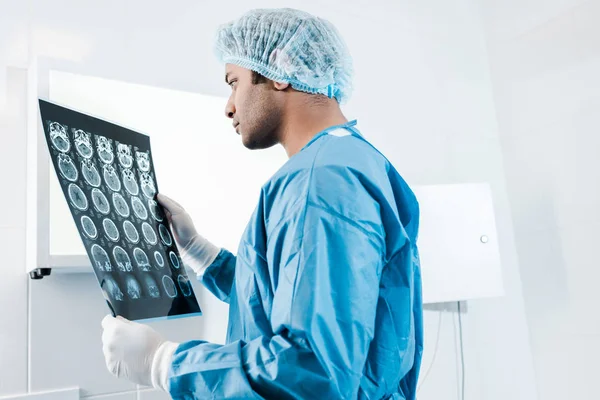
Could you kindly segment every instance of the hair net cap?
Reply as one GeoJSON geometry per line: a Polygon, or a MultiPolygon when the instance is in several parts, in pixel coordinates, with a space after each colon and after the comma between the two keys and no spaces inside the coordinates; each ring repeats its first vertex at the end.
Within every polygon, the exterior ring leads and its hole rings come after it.
{"type": "Polygon", "coordinates": [[[322,94],[343,103],[350,97],[352,87],[352,60],[345,44],[335,27],[327,21],[302,11],[286,8],[284,9],[256,9],[248,12],[237,20],[221,26],[217,32],[215,51],[221,62],[234,64],[254,71],[274,81],[289,83],[293,89],[309,93],[322,94]]]}

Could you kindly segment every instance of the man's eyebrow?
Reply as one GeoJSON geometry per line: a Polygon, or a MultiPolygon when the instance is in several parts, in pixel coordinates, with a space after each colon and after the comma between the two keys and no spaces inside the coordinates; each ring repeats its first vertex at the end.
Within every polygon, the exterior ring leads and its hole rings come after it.
{"type": "Polygon", "coordinates": [[[225,81],[228,85],[229,83],[229,79],[228,81],[229,73],[226,73],[225,76],[225,81]]]}

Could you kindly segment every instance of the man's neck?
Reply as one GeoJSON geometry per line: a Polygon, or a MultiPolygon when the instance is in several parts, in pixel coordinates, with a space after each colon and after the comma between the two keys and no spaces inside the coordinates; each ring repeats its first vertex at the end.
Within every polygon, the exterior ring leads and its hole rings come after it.
{"type": "Polygon", "coordinates": [[[288,156],[291,157],[296,154],[317,134],[327,128],[336,125],[344,124],[348,121],[342,113],[336,100],[332,98],[326,102],[312,105],[306,105],[306,103],[294,104],[288,104],[290,111],[286,113],[286,119],[284,120],[280,143],[284,148],[288,156]]]}

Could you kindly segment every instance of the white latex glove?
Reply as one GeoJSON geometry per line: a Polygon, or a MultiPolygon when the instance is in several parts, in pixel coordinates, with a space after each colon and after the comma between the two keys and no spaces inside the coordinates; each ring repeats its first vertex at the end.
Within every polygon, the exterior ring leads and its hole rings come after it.
{"type": "Polygon", "coordinates": [[[182,206],[175,201],[164,195],[159,193],[157,197],[158,202],[165,208],[165,213],[170,224],[179,250],[184,264],[190,267],[199,277],[212,264],[217,257],[221,249],[211,243],[197,232],[192,219],[182,206]]]}
{"type": "Polygon", "coordinates": [[[168,392],[168,372],[172,362],[173,355],[178,347],[178,343],[166,341],[154,330],[148,326],[128,320],[119,316],[115,318],[108,314],[102,321],[103,332],[102,337],[104,358],[109,372],[119,378],[125,378],[135,383],[160,389],[168,392]]]}

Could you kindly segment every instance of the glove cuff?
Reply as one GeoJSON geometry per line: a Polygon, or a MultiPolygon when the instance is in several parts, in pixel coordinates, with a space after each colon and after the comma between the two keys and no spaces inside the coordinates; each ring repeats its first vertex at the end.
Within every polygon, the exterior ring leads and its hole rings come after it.
{"type": "Polygon", "coordinates": [[[169,391],[169,373],[172,363],[173,356],[179,345],[178,343],[166,341],[160,345],[155,353],[152,363],[151,370],[151,383],[154,388],[159,389],[168,393],[169,391]]]}
{"type": "Polygon", "coordinates": [[[215,260],[220,253],[221,249],[197,234],[185,248],[180,251],[183,263],[194,271],[198,277],[202,277],[205,271],[215,260]]]}

